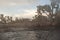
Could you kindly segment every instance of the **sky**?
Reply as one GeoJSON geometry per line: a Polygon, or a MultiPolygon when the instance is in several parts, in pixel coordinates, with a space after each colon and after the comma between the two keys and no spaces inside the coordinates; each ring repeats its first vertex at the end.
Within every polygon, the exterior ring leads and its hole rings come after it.
{"type": "Polygon", "coordinates": [[[31,18],[37,14],[36,11],[37,10],[36,6],[41,5],[50,4],[50,0],[0,0],[0,14],[4,14],[6,17],[6,15],[14,17],[27,18],[31,18]]]}

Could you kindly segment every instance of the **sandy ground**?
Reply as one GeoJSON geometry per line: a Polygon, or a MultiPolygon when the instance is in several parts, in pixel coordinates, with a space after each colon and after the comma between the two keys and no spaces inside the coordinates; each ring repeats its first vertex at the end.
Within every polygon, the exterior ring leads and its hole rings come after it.
{"type": "Polygon", "coordinates": [[[14,32],[4,32],[0,33],[0,40],[60,40],[60,32],[58,31],[16,31],[14,32]]]}

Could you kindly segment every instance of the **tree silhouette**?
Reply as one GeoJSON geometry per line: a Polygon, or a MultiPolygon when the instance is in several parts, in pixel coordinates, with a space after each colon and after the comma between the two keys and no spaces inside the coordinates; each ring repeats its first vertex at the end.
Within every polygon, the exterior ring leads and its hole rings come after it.
{"type": "Polygon", "coordinates": [[[3,14],[0,14],[0,17],[1,23],[6,23],[5,19],[3,14]]]}
{"type": "Polygon", "coordinates": [[[38,19],[42,20],[40,19],[44,20],[41,16],[44,16],[41,14],[45,13],[49,19],[50,23],[53,24],[54,24],[57,13],[59,8],[59,4],[55,3],[56,2],[51,2],[51,5],[46,5],[40,6],[42,5],[37,6],[37,10],[38,16],[37,14],[38,17],[36,18],[41,17],[41,18],[38,19]],[[55,13],[54,11],[55,8],[55,13]]]}

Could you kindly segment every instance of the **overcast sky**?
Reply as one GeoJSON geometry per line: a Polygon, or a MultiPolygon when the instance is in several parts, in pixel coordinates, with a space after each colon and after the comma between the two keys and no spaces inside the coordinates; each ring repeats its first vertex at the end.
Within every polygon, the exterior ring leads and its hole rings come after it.
{"type": "Polygon", "coordinates": [[[0,14],[2,14],[11,16],[15,17],[15,16],[23,18],[31,18],[35,15],[36,15],[35,11],[36,13],[36,6],[41,5],[50,4],[50,1],[48,0],[0,0],[0,14]]]}

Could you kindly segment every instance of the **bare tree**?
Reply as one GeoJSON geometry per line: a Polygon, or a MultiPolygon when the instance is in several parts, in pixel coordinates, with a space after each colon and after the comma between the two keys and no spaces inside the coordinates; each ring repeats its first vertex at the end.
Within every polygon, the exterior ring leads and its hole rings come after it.
{"type": "Polygon", "coordinates": [[[59,4],[52,2],[51,1],[51,5],[47,5],[41,6],[42,5],[37,6],[37,11],[38,15],[36,15],[41,17],[41,18],[40,20],[43,18],[40,16],[42,16],[43,13],[45,13],[48,17],[50,20],[51,24],[53,24],[55,20],[55,18],[57,14],[59,8],[59,4]],[[55,13],[54,11],[55,8],[55,13]],[[48,15],[47,13],[48,11],[48,15]]]}
{"type": "Polygon", "coordinates": [[[1,23],[5,23],[6,22],[3,14],[0,14],[0,17],[1,23]]]}

